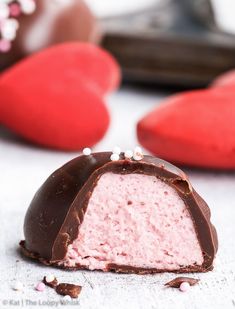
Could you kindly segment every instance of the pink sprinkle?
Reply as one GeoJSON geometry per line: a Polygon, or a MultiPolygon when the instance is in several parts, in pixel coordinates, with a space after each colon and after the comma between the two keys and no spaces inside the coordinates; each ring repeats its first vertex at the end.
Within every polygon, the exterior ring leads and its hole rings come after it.
{"type": "Polygon", "coordinates": [[[11,42],[7,40],[2,39],[1,41],[0,39],[0,52],[4,53],[8,52],[11,48],[11,42]]]}
{"type": "Polygon", "coordinates": [[[15,3],[11,3],[13,4],[10,4],[10,16],[15,17],[16,17],[20,16],[21,12],[21,8],[19,4],[15,3]]]}
{"type": "Polygon", "coordinates": [[[182,282],[179,289],[180,289],[181,292],[187,292],[190,288],[190,284],[187,282],[182,282]]]}
{"type": "Polygon", "coordinates": [[[36,286],[35,290],[36,289],[38,291],[43,292],[45,289],[45,284],[43,282],[39,282],[36,286]]]}

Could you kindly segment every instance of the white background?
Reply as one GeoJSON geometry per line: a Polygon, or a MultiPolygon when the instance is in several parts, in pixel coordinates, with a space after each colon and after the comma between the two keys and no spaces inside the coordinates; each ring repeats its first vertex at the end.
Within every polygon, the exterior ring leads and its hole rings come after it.
{"type": "MultiPolygon", "coordinates": [[[[163,2],[167,2],[169,0],[120,0],[116,1],[112,0],[86,0],[86,1],[92,9],[96,15],[101,17],[120,14],[121,13],[126,13],[140,10],[145,7],[152,6],[150,5],[163,2]]],[[[215,17],[219,27],[223,30],[228,32],[235,33],[235,22],[234,18],[235,6],[235,0],[210,0],[215,14],[215,17]]],[[[201,0],[195,0],[198,4],[201,0]]]]}

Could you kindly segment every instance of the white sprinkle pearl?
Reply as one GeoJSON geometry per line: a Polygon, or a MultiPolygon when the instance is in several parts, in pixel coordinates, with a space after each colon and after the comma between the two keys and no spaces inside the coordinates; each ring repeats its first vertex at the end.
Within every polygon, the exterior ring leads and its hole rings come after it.
{"type": "Polygon", "coordinates": [[[23,12],[23,13],[27,14],[31,14],[35,11],[36,7],[36,4],[34,0],[19,0],[20,4],[21,4],[21,8],[23,12]]]}
{"type": "Polygon", "coordinates": [[[118,156],[121,152],[121,148],[119,146],[115,146],[113,149],[113,153],[116,154],[118,154],[118,156]]]}
{"type": "Polygon", "coordinates": [[[135,154],[134,153],[133,158],[135,161],[139,161],[143,159],[143,155],[135,154]]]}
{"type": "Polygon", "coordinates": [[[0,20],[3,19],[4,19],[8,18],[10,14],[10,10],[7,4],[3,3],[0,3],[0,20]]]}
{"type": "Polygon", "coordinates": [[[91,149],[89,148],[84,148],[83,150],[83,154],[87,156],[89,156],[91,153],[91,149]]]}
{"type": "Polygon", "coordinates": [[[18,291],[22,291],[23,289],[23,285],[20,281],[16,281],[13,287],[13,290],[18,291]]]}
{"type": "Polygon", "coordinates": [[[45,281],[49,283],[54,281],[55,280],[55,276],[52,274],[48,274],[50,275],[47,275],[45,279],[47,280],[45,281]]]}
{"type": "Polygon", "coordinates": [[[114,153],[113,153],[110,158],[112,162],[113,161],[118,161],[120,159],[118,154],[114,153]]]}
{"type": "Polygon", "coordinates": [[[65,295],[63,298],[64,301],[71,301],[72,300],[70,296],[69,295],[65,295]]]}
{"type": "Polygon", "coordinates": [[[136,148],[135,146],[134,152],[142,153],[142,148],[138,146],[136,148]]]}
{"type": "Polygon", "coordinates": [[[133,151],[131,150],[126,150],[124,154],[125,158],[130,159],[133,157],[133,151]]]}
{"type": "Polygon", "coordinates": [[[138,161],[142,159],[143,159],[143,155],[142,150],[140,147],[135,147],[133,158],[134,160],[138,161]]]}
{"type": "Polygon", "coordinates": [[[16,38],[16,32],[18,28],[19,24],[18,24],[17,20],[13,19],[9,19],[4,22],[1,30],[2,32],[2,38],[7,40],[12,41],[16,38]]]}
{"type": "Polygon", "coordinates": [[[16,19],[12,18],[9,18],[8,20],[4,22],[4,24],[8,24],[8,26],[15,29],[16,30],[20,29],[19,28],[19,23],[16,19]]]}

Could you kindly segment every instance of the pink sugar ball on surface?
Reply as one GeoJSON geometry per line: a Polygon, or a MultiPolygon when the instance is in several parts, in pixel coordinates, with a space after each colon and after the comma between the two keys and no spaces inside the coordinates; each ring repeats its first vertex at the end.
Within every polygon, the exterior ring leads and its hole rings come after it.
{"type": "Polygon", "coordinates": [[[35,290],[36,289],[38,291],[43,292],[45,289],[45,284],[43,282],[39,282],[36,286],[35,290]]]}
{"type": "Polygon", "coordinates": [[[187,292],[190,288],[190,284],[187,282],[182,282],[179,289],[180,289],[181,292],[187,292]]]}

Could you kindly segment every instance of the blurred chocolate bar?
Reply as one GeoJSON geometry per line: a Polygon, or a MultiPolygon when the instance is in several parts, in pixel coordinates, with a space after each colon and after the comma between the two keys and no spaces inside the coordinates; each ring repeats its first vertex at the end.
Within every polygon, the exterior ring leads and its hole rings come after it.
{"type": "Polygon", "coordinates": [[[103,44],[105,48],[112,52],[122,66],[124,79],[126,81],[185,87],[185,88],[200,87],[208,85],[214,77],[223,72],[235,67],[235,36],[224,33],[217,27],[212,6],[209,0],[171,0],[161,2],[155,6],[141,12],[109,18],[103,19],[103,26],[105,33],[103,44]]]}

